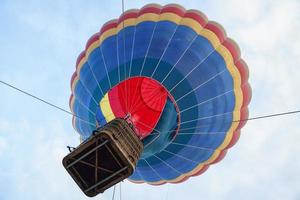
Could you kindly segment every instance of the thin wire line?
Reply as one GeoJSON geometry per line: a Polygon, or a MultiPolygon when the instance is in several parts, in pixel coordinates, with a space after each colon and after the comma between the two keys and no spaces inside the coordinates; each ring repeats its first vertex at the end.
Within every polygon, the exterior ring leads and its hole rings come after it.
{"type": "Polygon", "coordinates": [[[168,183],[166,196],[165,200],[168,200],[170,187],[170,183],[169,185],[168,183]]]}
{"type": "MultiPolygon", "coordinates": [[[[223,122],[226,123],[235,123],[239,122],[255,120],[259,119],[275,117],[284,115],[288,115],[300,113],[300,110],[297,110],[293,111],[286,112],[280,113],[278,113],[267,115],[255,117],[244,119],[236,120],[228,122],[223,122]]],[[[194,133],[194,131],[193,129],[197,129],[203,127],[205,127],[213,125],[213,123],[208,124],[195,127],[192,127],[184,129],[180,129],[180,131],[183,131],[192,130],[193,132],[187,133],[183,133],[179,132],[178,136],[183,135],[209,135],[218,134],[222,134],[222,132],[208,132],[206,133],[202,132],[194,133]]],[[[147,144],[145,148],[159,138],[161,133],[158,133],[158,136],[151,141],[151,142],[147,144]]],[[[183,146],[188,146],[183,144],[178,143],[174,143],[173,141],[169,144],[175,144],[183,146]]],[[[166,134],[174,131],[173,129],[172,131],[164,132],[163,133],[166,134]]],[[[223,134],[226,134],[228,132],[223,132],[223,134]]],[[[193,147],[198,148],[194,146],[189,146],[189,147],[193,147]]],[[[206,149],[209,150],[214,150],[212,149],[206,149]]]]}
{"type": "Polygon", "coordinates": [[[239,122],[249,121],[261,119],[267,118],[278,117],[276,116],[290,115],[300,113],[300,110],[295,110],[293,111],[283,112],[279,113],[269,114],[270,115],[265,115],[254,117],[247,118],[247,119],[235,120],[231,121],[234,123],[239,122]]]}
{"type": "MultiPolygon", "coordinates": [[[[87,123],[91,124],[93,124],[89,122],[76,115],[69,111],[45,100],[38,97],[23,90],[4,81],[0,80],[0,83],[22,93],[35,99],[46,104],[59,110],[75,117],[87,123]]],[[[297,114],[300,113],[300,110],[292,110],[294,111],[281,112],[272,114],[264,115],[254,117],[246,118],[247,119],[234,120],[227,123],[233,123],[249,121],[257,120],[261,119],[270,118],[287,115],[297,114]]],[[[186,129],[180,129],[180,131],[197,128],[199,127],[203,127],[206,125],[202,125],[202,126],[195,127],[191,127],[186,129]]],[[[207,125],[211,125],[214,123],[209,123],[211,124],[205,124],[207,125]]],[[[145,127],[147,125],[143,123],[142,123],[145,127]]],[[[173,132],[174,131],[170,131],[168,132],[173,132]]],[[[161,132],[159,131],[155,130],[158,132],[161,132]]],[[[163,132],[166,133],[168,133],[167,132],[163,132]]]]}
{"type": "Polygon", "coordinates": [[[115,198],[115,195],[116,185],[114,185],[113,191],[112,200],[116,199],[115,198]]]}
{"type": "MultiPolygon", "coordinates": [[[[295,110],[297,111],[292,111],[288,112],[278,113],[267,115],[255,117],[250,118],[246,119],[236,120],[231,122],[236,122],[247,121],[261,119],[266,118],[277,117],[275,116],[289,115],[293,114],[300,113],[300,110],[295,110]]],[[[215,149],[205,148],[192,145],[178,143],[172,142],[168,144],[171,145],[173,145],[171,144],[178,145],[193,148],[198,149],[210,151],[215,151],[215,149]]],[[[174,169],[174,168],[167,163],[163,160],[158,157],[159,156],[153,155],[154,156],[160,160],[165,164],[174,169]]],[[[193,161],[192,160],[179,156],[184,159],[188,159],[189,161],[193,161]]],[[[162,150],[168,153],[169,153],[174,154],[165,150],[162,150]]],[[[178,156],[179,155],[175,154],[174,155],[178,156]]]]}
{"type": "Polygon", "coordinates": [[[122,182],[120,182],[119,187],[120,195],[119,199],[122,200],[122,189],[121,185],[122,187],[122,182]]]}
{"type": "MultiPolygon", "coordinates": [[[[233,123],[247,121],[254,120],[258,119],[267,118],[284,115],[295,114],[300,112],[300,110],[294,110],[296,111],[292,111],[280,113],[271,114],[267,115],[254,117],[250,118],[237,120],[226,122],[224,123],[233,123]]],[[[226,112],[228,113],[217,114],[219,115],[210,116],[203,118],[194,119],[190,121],[184,121],[179,124],[181,125],[190,122],[203,119],[207,119],[207,118],[220,116],[225,115],[230,113],[231,112],[226,112]]],[[[199,126],[186,128],[184,129],[180,129],[180,131],[183,131],[200,128],[203,127],[211,126],[213,123],[208,123],[210,124],[206,124],[199,126]]],[[[203,102],[201,102],[201,104],[205,103],[208,101],[213,100],[211,99],[210,99],[203,102]]],[[[164,132],[163,133],[167,133],[175,131],[173,129],[172,131],[164,132]]],[[[191,108],[188,108],[184,110],[180,112],[180,113],[185,111],[186,110],[191,108]]],[[[157,131],[160,132],[155,134],[156,136],[156,134],[160,135],[161,133],[162,132],[157,131]]],[[[226,93],[230,92],[231,91],[227,91],[226,93]]],[[[238,111],[233,111],[232,113],[238,111]]],[[[153,129],[156,131],[158,130],[153,129]]],[[[224,95],[224,93],[223,94],[220,95],[224,95]]],[[[138,108],[140,107],[135,107],[138,108]]],[[[148,127],[150,128],[149,125],[148,127]]],[[[144,125],[146,125],[145,123],[144,125]]],[[[156,137],[155,139],[157,139],[156,137]]]]}
{"type": "Polygon", "coordinates": [[[65,109],[53,104],[54,103],[51,103],[34,95],[27,92],[4,81],[0,80],[0,83],[20,92],[37,100],[46,104],[59,110],[75,117],[81,120],[86,123],[94,125],[93,123],[87,121],[80,117],[65,109]]]}
{"type": "MultiPolygon", "coordinates": [[[[95,114],[92,110],[91,111],[89,107],[84,104],[81,100],[82,99],[76,98],[79,103],[79,105],[86,109],[86,110],[94,116],[95,116],[95,114]]],[[[74,96],[75,98],[75,95],[74,96]]]]}
{"type": "MultiPolygon", "coordinates": [[[[125,86],[125,107],[127,112],[128,112],[128,100],[127,87],[127,83],[126,78],[127,80],[126,64],[126,50],[125,52],[126,46],[125,35],[125,31],[124,26],[125,28],[124,22],[125,24],[124,9],[124,0],[122,0],[122,18],[123,16],[122,25],[122,29],[123,45],[123,54],[124,70],[124,78],[125,84],[124,82],[125,86]]],[[[129,113],[125,113],[127,114],[129,113]]]]}
{"type": "MultiPolygon", "coordinates": [[[[295,111],[290,111],[278,113],[271,114],[258,116],[254,117],[246,118],[247,119],[234,120],[226,122],[223,123],[236,123],[248,121],[252,121],[261,119],[270,118],[281,116],[288,115],[296,114],[300,113],[300,110],[293,110],[295,111]]],[[[196,129],[210,126],[214,124],[215,123],[207,123],[209,124],[205,124],[198,126],[197,126],[181,129],[178,131],[184,131],[196,129]]],[[[174,131],[169,131],[167,132],[163,132],[166,133],[172,132],[174,131]]]]}
{"type": "MultiPolygon", "coordinates": [[[[77,100],[80,104],[80,106],[84,107],[88,112],[95,116],[95,113],[91,110],[90,109],[89,107],[88,107],[83,103],[82,102],[78,97],[77,100]]],[[[87,91],[91,98],[92,100],[93,98],[93,100],[97,106],[98,104],[92,96],[88,90],[80,79],[79,80],[79,81],[83,86],[85,90],[86,91],[87,91]]]]}

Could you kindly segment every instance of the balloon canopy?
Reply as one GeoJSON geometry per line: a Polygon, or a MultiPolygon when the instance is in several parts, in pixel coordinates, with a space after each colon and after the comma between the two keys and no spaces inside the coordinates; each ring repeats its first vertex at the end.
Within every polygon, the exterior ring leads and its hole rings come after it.
{"type": "Polygon", "coordinates": [[[73,126],[84,140],[91,136],[93,130],[118,117],[125,118],[133,124],[137,135],[144,144],[144,150],[134,173],[128,180],[138,183],[146,182],[155,185],[166,183],[178,183],[202,173],[211,165],[219,161],[225,156],[227,149],[234,145],[238,139],[242,128],[248,115],[248,106],[251,96],[251,91],[248,81],[248,69],[245,62],[241,59],[239,47],[226,36],[224,29],[217,22],[208,21],[204,14],[196,10],[186,10],[180,6],[172,4],[164,6],[149,4],[138,10],[128,10],[118,19],[107,22],[101,29],[88,40],[85,50],[79,55],[76,65],[76,70],[71,79],[72,94],[70,98],[70,107],[75,116],[73,120],[73,126]]]}

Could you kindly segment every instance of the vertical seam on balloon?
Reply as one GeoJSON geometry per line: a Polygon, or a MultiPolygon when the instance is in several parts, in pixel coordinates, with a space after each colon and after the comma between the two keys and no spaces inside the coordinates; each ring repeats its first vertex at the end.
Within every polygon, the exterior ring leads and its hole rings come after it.
{"type": "Polygon", "coordinates": [[[161,151],[163,151],[173,155],[174,156],[178,157],[187,161],[189,161],[195,164],[197,164],[199,163],[195,161],[187,158],[181,155],[177,154],[174,153],[174,152],[166,150],[165,148],[164,150],[161,151]]]}
{"type": "Polygon", "coordinates": [[[195,88],[192,90],[188,92],[176,100],[174,101],[177,103],[191,93],[195,91],[212,80],[213,80],[221,74],[225,72],[226,71],[228,71],[226,67],[225,69],[212,76],[212,77],[201,83],[195,88]]]}
{"type": "MultiPolygon", "coordinates": [[[[130,59],[129,74],[129,79],[131,76],[131,71],[132,65],[133,55],[135,44],[135,37],[136,31],[137,21],[137,17],[135,20],[134,31],[132,43],[131,57],[130,59]]],[[[135,100],[130,106],[129,111],[131,111],[132,105],[135,104],[135,100]]],[[[133,98],[135,95],[136,91],[137,87],[136,87],[134,92],[133,94],[133,98]]],[[[130,90],[130,87],[129,88],[130,90]]]]}
{"type": "MultiPolygon", "coordinates": [[[[76,99],[78,103],[79,101],[80,105],[81,105],[87,109],[85,110],[87,110],[93,114],[95,117],[95,113],[90,110],[80,99],[81,98],[78,98],[75,94],[74,92],[74,103],[76,99]]],[[[81,82],[79,83],[83,85],[83,87],[85,87],[80,79],[78,77],[78,80],[75,86],[74,87],[74,91],[77,86],[78,82],[81,82]]],[[[74,106],[73,104],[72,108],[74,106]]]]}
{"type": "Polygon", "coordinates": [[[88,124],[92,126],[94,126],[96,125],[83,119],[81,119],[82,117],[81,116],[75,117],[74,115],[75,119],[77,119],[85,123],[86,124],[88,124]],[[79,117],[80,117],[80,118],[79,119],[79,117]]]}
{"type": "MultiPolygon", "coordinates": [[[[135,42],[136,30],[136,26],[138,25],[134,25],[134,34],[132,44],[131,58],[130,61],[129,76],[130,78],[131,76],[131,72],[133,57],[133,55],[135,47],[135,42]]],[[[136,21],[135,22],[136,24],[136,21]]]]}
{"type": "MultiPolygon", "coordinates": [[[[81,79],[79,74],[79,80],[83,86],[84,88],[88,93],[93,100],[96,105],[98,105],[98,103],[93,96],[91,92],[82,80],[81,79]]],[[[87,62],[86,65],[89,65],[87,62]]]]}
{"type": "MultiPolygon", "coordinates": [[[[208,116],[195,119],[184,121],[180,124],[183,124],[188,123],[200,120],[213,118],[214,117],[218,117],[223,116],[229,114],[231,114],[235,112],[239,112],[235,110],[233,111],[222,113],[217,114],[208,116]]],[[[231,121],[227,123],[232,123],[231,121]]]]}
{"type": "MultiPolygon", "coordinates": [[[[102,97],[103,99],[104,94],[102,89],[97,79],[96,78],[96,77],[92,68],[88,59],[87,60],[88,64],[93,76],[93,77],[97,84],[99,89],[100,89],[100,91],[102,95],[101,99],[102,97]]],[[[97,105],[99,105],[99,102],[97,102],[97,105]]]]}
{"type": "Polygon", "coordinates": [[[176,33],[180,23],[181,22],[183,18],[181,16],[181,18],[178,24],[176,23],[175,22],[176,26],[176,27],[172,35],[165,48],[156,66],[155,67],[155,68],[150,77],[151,78],[152,78],[156,71],[162,59],[162,57],[163,57],[171,42],[173,38],[176,33]]]}
{"type": "MultiPolygon", "coordinates": [[[[97,106],[98,104],[98,103],[92,95],[90,91],[88,90],[86,86],[83,82],[84,81],[81,81],[80,77],[78,74],[79,78],[78,76],[78,81],[82,84],[84,88],[88,93],[91,97],[95,103],[97,106]]],[[[89,107],[88,107],[84,104],[83,104],[79,98],[76,98],[76,96],[74,96],[80,104],[82,106],[95,117],[95,121],[97,121],[95,112],[91,111],[89,107]]],[[[88,65],[89,67],[89,65],[86,61],[86,65],[88,65]]],[[[75,121],[75,125],[77,124],[75,121]]],[[[93,124],[93,125],[95,124],[91,123],[89,124],[93,124]]],[[[82,121],[84,122],[85,121],[81,120],[82,121]]],[[[85,122],[86,123],[87,125],[87,122],[85,122]]],[[[86,118],[85,120],[87,120],[86,118]]],[[[77,83],[76,84],[77,86],[77,83]]]]}
{"type": "Polygon", "coordinates": [[[95,113],[93,112],[83,103],[82,102],[80,99],[81,98],[76,97],[76,95],[74,96],[76,99],[78,103],[79,101],[80,105],[82,105],[85,109],[86,107],[86,110],[95,116],[95,113]]]}
{"type": "MultiPolygon", "coordinates": [[[[183,174],[184,173],[182,173],[177,170],[172,166],[168,163],[160,158],[156,155],[154,154],[153,156],[157,158],[170,168],[174,171],[179,174],[179,176],[183,174]]],[[[165,178],[164,180],[166,180],[165,178]]]]}
{"type": "Polygon", "coordinates": [[[142,121],[137,120],[136,121],[144,126],[145,126],[152,129],[153,130],[158,132],[161,133],[161,132],[154,128],[147,125],[147,124],[140,122],[142,121]]]}
{"type": "Polygon", "coordinates": [[[188,147],[200,149],[206,151],[211,151],[213,152],[217,149],[209,148],[202,147],[186,144],[174,142],[171,142],[167,145],[176,145],[188,147]]]}
{"type": "Polygon", "coordinates": [[[234,89],[231,89],[218,95],[212,98],[206,100],[194,105],[184,109],[179,112],[182,113],[195,107],[199,107],[198,106],[206,103],[216,99],[227,94],[231,92],[234,92],[234,89]]]}
{"type": "MultiPolygon", "coordinates": [[[[139,168],[136,168],[133,173],[137,173],[140,179],[142,178],[142,176],[138,169],[139,168]]],[[[129,178],[131,181],[130,177],[129,178]]],[[[139,182],[139,181],[135,181],[138,182],[139,182]]],[[[137,165],[138,167],[138,164],[137,165]]],[[[142,182],[140,182],[140,183],[141,183],[142,182]]]]}
{"type": "Polygon", "coordinates": [[[144,148],[145,149],[155,141],[160,137],[160,133],[154,133],[156,134],[151,133],[151,135],[159,135],[145,145],[144,148]]]}
{"type": "Polygon", "coordinates": [[[119,32],[117,32],[116,36],[115,34],[116,40],[117,47],[116,45],[117,53],[117,62],[118,76],[119,81],[117,82],[120,83],[121,82],[120,73],[120,69],[119,54],[119,43],[118,38],[119,32]]]}
{"type": "MultiPolygon", "coordinates": [[[[170,94],[177,86],[178,88],[178,85],[188,77],[195,69],[199,67],[205,62],[207,58],[211,56],[215,51],[216,53],[216,49],[212,49],[214,50],[212,51],[204,58],[187,74],[177,83],[170,89],[170,94]]],[[[221,46],[221,43],[220,44],[221,46]]]]}
{"type": "MultiPolygon", "coordinates": [[[[132,44],[131,55],[130,62],[129,71],[129,75],[128,76],[130,80],[131,77],[131,73],[132,63],[134,50],[135,44],[136,29],[136,25],[135,25],[134,26],[134,31],[132,44]]],[[[132,102],[128,111],[130,111],[132,107],[133,103],[134,102],[132,102]]],[[[128,92],[130,95],[130,88],[129,86],[129,92],[128,92]]],[[[135,19],[135,24],[136,24],[136,17],[135,19]]]]}
{"type": "MultiPolygon", "coordinates": [[[[125,28],[120,28],[118,27],[122,24],[118,24],[116,30],[117,28],[117,39],[118,43],[116,44],[118,44],[117,48],[118,52],[118,55],[120,55],[119,52],[119,39],[120,37],[122,41],[123,39],[123,57],[124,71],[124,81],[126,78],[126,68],[125,59],[126,61],[125,54],[125,43],[124,36],[125,28]]],[[[119,78],[119,82],[120,84],[123,80],[121,80],[121,65],[122,61],[120,60],[120,56],[118,56],[118,62],[119,78]]],[[[120,93],[125,96],[124,97],[126,96],[126,91],[124,91],[120,93]]],[[[127,106],[125,105],[125,109],[127,112],[127,106]]],[[[127,104],[126,99],[125,98],[125,103],[126,105],[127,104]]],[[[123,23],[124,19],[122,22],[123,23]]],[[[122,48],[122,45],[121,46],[122,48]]],[[[122,52],[122,49],[121,50],[122,52]]]]}
{"type": "MultiPolygon", "coordinates": [[[[157,176],[162,180],[164,180],[164,178],[162,178],[158,172],[150,165],[146,159],[142,158],[142,161],[143,159],[146,163],[157,176]]],[[[143,176],[141,173],[142,177],[143,177],[143,176]]]]}
{"type": "Polygon", "coordinates": [[[192,40],[190,42],[188,46],[184,51],[181,56],[180,56],[176,62],[172,67],[164,78],[161,82],[163,84],[166,79],[171,73],[175,67],[183,57],[185,54],[190,48],[194,42],[198,37],[197,32],[196,34],[192,40]]]}
{"type": "MultiPolygon", "coordinates": [[[[122,30],[124,30],[123,34],[124,46],[123,55],[124,53],[124,64],[125,80],[124,78],[125,82],[124,81],[125,88],[124,86],[125,92],[125,101],[126,115],[128,115],[128,95],[129,97],[128,88],[128,83],[130,83],[126,80],[128,79],[127,74],[127,63],[126,58],[127,60],[126,49],[126,42],[125,33],[125,29],[122,30]]],[[[124,24],[124,21],[123,22],[124,24]]]]}
{"type": "Polygon", "coordinates": [[[106,64],[105,57],[104,57],[102,49],[103,43],[99,46],[101,54],[103,61],[106,73],[109,83],[110,88],[109,86],[110,89],[111,87],[111,83],[109,75],[106,64]]]}
{"type": "Polygon", "coordinates": [[[212,132],[206,131],[208,132],[197,132],[193,133],[189,132],[181,132],[177,135],[179,136],[190,135],[211,135],[226,134],[227,132],[228,131],[218,132],[212,132]]]}
{"type": "MultiPolygon", "coordinates": [[[[155,31],[156,31],[156,28],[158,23],[159,22],[155,23],[152,33],[149,43],[148,48],[147,46],[147,50],[143,61],[142,67],[140,72],[140,76],[142,75],[143,69],[148,55],[149,49],[150,51],[150,46],[151,46],[155,31]]],[[[160,9],[160,14],[157,16],[158,20],[161,13],[161,11],[160,9]]]]}

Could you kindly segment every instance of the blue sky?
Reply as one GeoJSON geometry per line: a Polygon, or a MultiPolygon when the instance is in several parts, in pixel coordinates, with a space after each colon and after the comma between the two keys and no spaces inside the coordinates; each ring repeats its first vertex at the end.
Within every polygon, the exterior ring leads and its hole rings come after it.
{"type": "MultiPolygon", "coordinates": [[[[70,92],[70,77],[74,70],[77,56],[83,49],[88,38],[100,29],[103,23],[121,14],[121,1],[61,1],[57,0],[47,1],[18,1],[0,0],[0,80],[4,80],[67,109],[70,92]]],[[[184,1],[125,1],[125,9],[141,7],[145,4],[152,2],[163,4],[175,2],[181,4],[187,9],[198,9],[205,13],[209,19],[221,23],[225,28],[229,37],[233,38],[239,44],[243,57],[249,65],[250,81],[253,91],[253,96],[250,106],[250,117],[300,108],[299,86],[300,82],[300,47],[299,43],[300,21],[300,2],[296,0],[222,0],[198,1],[186,0],[184,1]]],[[[182,184],[155,187],[143,184],[138,185],[125,181],[122,185],[124,199],[170,199],[177,200],[185,198],[194,199],[198,198],[207,199],[300,199],[300,146],[300,115],[249,122],[243,129],[240,140],[229,152],[223,161],[213,166],[203,175],[193,178],[182,184]]],[[[61,160],[68,152],[66,148],[67,145],[75,146],[79,144],[79,136],[72,128],[70,116],[45,105],[0,84],[0,200],[65,199],[87,199],[77,187],[62,167],[61,160]]],[[[112,194],[110,190],[94,199],[110,199],[112,194]]]]}

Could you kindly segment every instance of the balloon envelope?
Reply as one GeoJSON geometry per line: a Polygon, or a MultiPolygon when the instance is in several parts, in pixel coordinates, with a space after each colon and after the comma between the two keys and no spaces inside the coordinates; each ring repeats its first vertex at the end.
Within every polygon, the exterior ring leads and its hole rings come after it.
{"type": "Polygon", "coordinates": [[[71,79],[72,94],[70,98],[70,107],[73,113],[80,118],[73,117],[73,125],[84,140],[90,136],[97,126],[102,126],[116,117],[128,118],[133,124],[137,134],[144,144],[144,150],[134,173],[129,179],[134,182],[139,183],[145,182],[156,185],[166,183],[177,183],[204,172],[210,164],[216,163],[224,157],[228,148],[235,144],[245,122],[239,120],[248,118],[248,106],[251,96],[251,91],[248,81],[248,69],[245,63],[241,58],[239,49],[235,43],[227,37],[222,27],[215,22],[208,21],[204,14],[195,10],[186,10],[180,6],[172,4],[164,6],[149,4],[138,10],[130,10],[126,12],[118,19],[107,22],[100,31],[91,37],[87,43],[85,50],[79,55],[76,66],[76,70],[71,79]]]}

